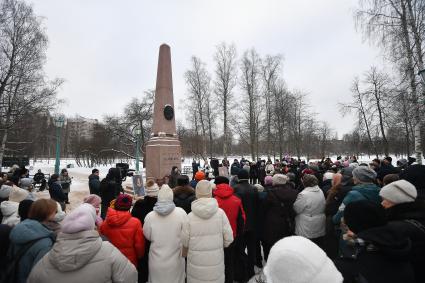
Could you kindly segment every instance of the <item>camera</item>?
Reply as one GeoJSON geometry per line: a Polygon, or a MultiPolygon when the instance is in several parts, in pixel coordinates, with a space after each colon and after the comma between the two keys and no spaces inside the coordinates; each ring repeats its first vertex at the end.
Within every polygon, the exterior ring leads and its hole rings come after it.
{"type": "Polygon", "coordinates": [[[129,164],[127,163],[116,163],[116,169],[117,167],[120,171],[120,173],[122,181],[125,181],[126,179],[126,177],[132,177],[134,173],[135,170],[133,169],[129,169],[129,164]]]}

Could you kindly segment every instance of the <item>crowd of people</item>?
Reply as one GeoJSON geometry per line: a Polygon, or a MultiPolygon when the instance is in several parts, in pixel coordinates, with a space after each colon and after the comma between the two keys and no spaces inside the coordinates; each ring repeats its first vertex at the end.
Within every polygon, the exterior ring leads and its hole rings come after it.
{"type": "Polygon", "coordinates": [[[111,168],[106,177],[100,180],[98,169],[93,169],[88,184],[90,193],[79,206],[68,213],[63,212],[68,200],[63,184],[71,181],[67,173],[61,177],[52,175],[48,183],[51,199],[36,199],[28,187],[27,174],[21,170],[17,179],[3,176],[0,192],[2,217],[0,228],[0,282],[8,274],[9,282],[168,282],[283,282],[318,283],[357,282],[361,283],[390,282],[425,282],[425,166],[416,164],[414,159],[399,160],[394,167],[391,157],[373,160],[370,164],[359,162],[355,156],[308,163],[288,157],[281,161],[261,160],[254,162],[234,160],[231,166],[226,159],[219,164],[214,161],[207,172],[194,161],[192,176],[183,175],[174,167],[166,179],[146,180],[143,197],[123,193],[121,172],[118,168],[111,168]]]}

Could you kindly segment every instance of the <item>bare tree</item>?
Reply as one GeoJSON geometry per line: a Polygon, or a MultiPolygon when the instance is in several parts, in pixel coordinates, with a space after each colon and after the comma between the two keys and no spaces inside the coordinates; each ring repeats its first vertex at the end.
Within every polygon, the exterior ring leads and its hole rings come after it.
{"type": "Polygon", "coordinates": [[[261,72],[262,70],[263,90],[263,94],[265,102],[265,111],[266,116],[265,120],[266,136],[266,152],[268,157],[270,158],[272,137],[272,122],[274,110],[273,103],[273,98],[276,98],[273,95],[273,91],[276,87],[276,83],[278,79],[281,66],[282,62],[282,57],[279,55],[276,56],[266,55],[262,61],[261,72]]]}
{"type": "Polygon", "coordinates": [[[56,94],[58,87],[62,84],[62,80],[47,81],[43,69],[48,40],[40,19],[35,15],[31,6],[20,0],[5,0],[0,3],[0,123],[1,140],[0,151],[0,165],[3,158],[8,137],[8,132],[12,128],[26,115],[30,113],[45,113],[56,105],[56,94]]]}
{"type": "Polygon", "coordinates": [[[215,70],[214,91],[223,116],[223,157],[227,159],[229,138],[229,118],[232,107],[233,99],[233,93],[232,91],[236,84],[237,74],[236,48],[234,44],[228,45],[223,42],[216,47],[216,51],[214,55],[214,59],[216,66],[215,70]]]}
{"type": "MultiPolygon", "coordinates": [[[[210,77],[206,69],[205,64],[197,57],[193,56],[191,59],[191,68],[185,72],[185,77],[188,88],[188,101],[192,102],[191,108],[195,110],[201,129],[202,133],[202,146],[203,144],[202,158],[207,162],[207,135],[209,126],[208,121],[209,117],[206,116],[211,114],[210,108],[211,106],[209,102],[210,88],[210,77]]],[[[212,134],[210,136],[212,139],[212,134]]]]}

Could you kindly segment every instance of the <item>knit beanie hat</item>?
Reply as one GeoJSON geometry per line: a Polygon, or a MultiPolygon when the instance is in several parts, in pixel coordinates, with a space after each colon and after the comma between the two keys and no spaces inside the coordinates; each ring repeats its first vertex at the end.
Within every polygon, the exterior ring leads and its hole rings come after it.
{"type": "Polygon", "coordinates": [[[227,177],[223,176],[217,176],[214,181],[214,182],[216,185],[223,184],[229,184],[229,179],[227,177]]]}
{"type": "Polygon", "coordinates": [[[302,182],[305,188],[309,187],[313,187],[318,185],[318,178],[317,180],[316,176],[309,174],[305,174],[302,178],[302,182]]]}
{"type": "Polygon", "coordinates": [[[265,185],[272,185],[273,183],[273,177],[269,175],[265,177],[264,180],[265,185]]]}
{"type": "Polygon", "coordinates": [[[6,185],[2,185],[0,189],[0,198],[5,199],[9,198],[10,193],[12,190],[12,186],[6,185]]]}
{"type": "Polygon", "coordinates": [[[18,203],[27,198],[29,193],[28,192],[28,191],[17,187],[13,187],[9,195],[9,201],[18,202],[18,203]]]}
{"type": "Polygon", "coordinates": [[[271,249],[264,271],[267,283],[328,283],[343,283],[343,277],[332,262],[327,256],[322,249],[308,239],[300,236],[290,236],[278,241],[271,249]]]}
{"type": "Polygon", "coordinates": [[[210,182],[205,180],[202,180],[197,183],[195,191],[197,200],[198,199],[201,198],[211,198],[212,196],[212,187],[210,182]]]}
{"type": "Polygon", "coordinates": [[[115,210],[122,211],[126,211],[130,210],[132,203],[132,198],[130,195],[126,194],[120,194],[116,199],[114,207],[115,207],[115,210]]]}
{"type": "Polygon", "coordinates": [[[197,171],[199,172],[196,172],[195,176],[195,180],[198,182],[205,179],[205,173],[201,171],[197,171]]]}
{"type": "Polygon", "coordinates": [[[34,201],[29,199],[25,199],[19,203],[18,212],[19,217],[20,215],[21,221],[22,221],[28,218],[28,215],[30,208],[34,201]]]}
{"type": "Polygon", "coordinates": [[[286,184],[289,179],[286,175],[282,174],[275,174],[272,178],[272,184],[275,185],[281,185],[286,184]]]}
{"type": "Polygon", "coordinates": [[[172,202],[174,197],[173,192],[170,187],[166,184],[164,184],[159,191],[158,196],[158,201],[165,201],[172,202]]]}
{"type": "Polygon", "coordinates": [[[66,216],[62,222],[62,227],[61,232],[68,234],[72,234],[84,231],[94,230],[95,226],[96,214],[95,208],[91,205],[86,203],[84,203],[79,206],[73,210],[66,216]]]}
{"type": "Polygon", "coordinates": [[[84,198],[83,202],[86,203],[91,204],[93,207],[98,208],[99,208],[101,203],[101,198],[97,195],[95,194],[91,194],[84,198]]]}
{"type": "Polygon", "coordinates": [[[356,233],[376,227],[384,226],[387,222],[384,208],[380,205],[370,201],[366,200],[362,200],[348,203],[344,210],[344,220],[346,224],[352,232],[356,233]]]}
{"type": "Polygon", "coordinates": [[[20,178],[20,182],[19,186],[20,188],[28,190],[33,184],[33,179],[31,178],[22,178],[21,180],[20,178]]]}
{"type": "Polygon", "coordinates": [[[373,183],[375,180],[377,176],[376,172],[372,169],[368,167],[364,166],[360,166],[356,168],[355,168],[352,173],[354,178],[361,182],[362,183],[373,183]]]}
{"type": "Polygon", "coordinates": [[[146,194],[146,196],[153,197],[157,197],[158,195],[159,188],[157,184],[152,180],[148,180],[146,184],[145,190],[146,194]]]}
{"type": "Polygon", "coordinates": [[[409,182],[405,180],[399,180],[389,184],[385,186],[381,189],[379,194],[382,198],[390,201],[395,204],[398,204],[410,202],[415,202],[417,195],[417,191],[414,185],[409,182]]]}
{"type": "Polygon", "coordinates": [[[247,180],[249,179],[249,175],[248,171],[244,170],[240,170],[237,175],[240,182],[242,180],[247,180]]]}

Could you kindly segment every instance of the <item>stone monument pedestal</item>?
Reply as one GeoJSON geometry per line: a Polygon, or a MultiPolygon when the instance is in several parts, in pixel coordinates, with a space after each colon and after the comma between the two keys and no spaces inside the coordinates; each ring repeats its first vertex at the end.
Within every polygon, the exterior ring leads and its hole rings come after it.
{"type": "Polygon", "coordinates": [[[181,171],[181,146],[180,142],[177,138],[173,137],[153,137],[146,143],[146,149],[147,163],[150,165],[146,167],[146,177],[147,179],[151,178],[155,179],[170,175],[173,166],[177,166],[181,171]]]}

